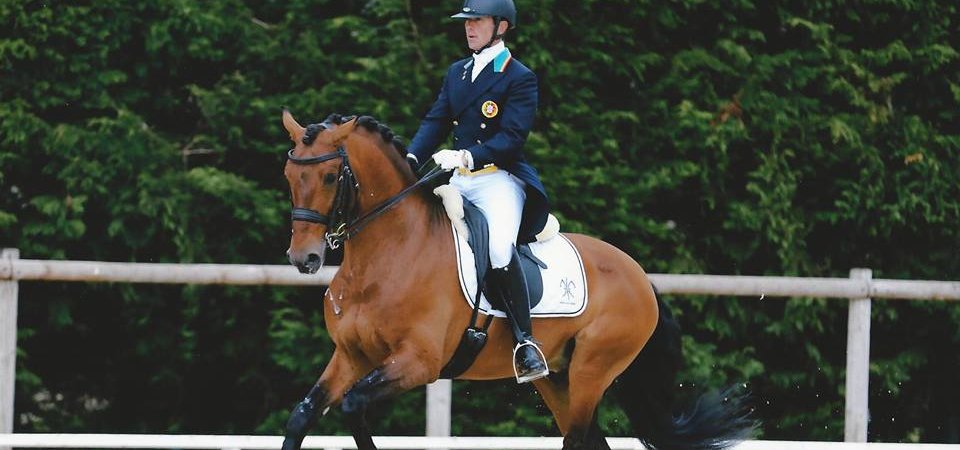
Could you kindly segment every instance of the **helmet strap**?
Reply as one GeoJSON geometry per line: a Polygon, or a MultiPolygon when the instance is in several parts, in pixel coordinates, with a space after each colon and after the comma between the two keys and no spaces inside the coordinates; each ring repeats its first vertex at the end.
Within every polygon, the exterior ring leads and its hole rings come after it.
{"type": "Polygon", "coordinates": [[[502,17],[496,16],[493,19],[494,30],[490,40],[487,44],[478,50],[474,50],[474,54],[480,54],[484,50],[492,46],[498,39],[502,38],[503,34],[499,32],[499,26],[503,19],[502,17]]]}

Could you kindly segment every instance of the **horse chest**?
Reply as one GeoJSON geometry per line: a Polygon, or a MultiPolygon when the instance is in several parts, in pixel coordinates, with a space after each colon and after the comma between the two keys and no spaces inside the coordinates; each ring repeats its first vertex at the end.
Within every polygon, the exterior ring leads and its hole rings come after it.
{"type": "MultiPolygon", "coordinates": [[[[393,289],[387,289],[380,281],[363,282],[365,272],[352,267],[345,268],[341,266],[340,276],[331,283],[325,302],[325,322],[331,337],[339,349],[343,349],[355,361],[379,362],[404,339],[405,334],[400,324],[405,322],[397,319],[409,314],[408,305],[398,297],[393,289]]],[[[376,273],[381,276],[385,271],[381,270],[376,273]]]]}
{"type": "MultiPolygon", "coordinates": [[[[388,323],[379,317],[378,311],[366,304],[348,304],[342,305],[339,314],[325,315],[325,322],[331,337],[338,347],[354,348],[364,353],[375,353],[384,346],[385,334],[389,335],[388,323]]],[[[333,310],[328,305],[327,310],[333,310]]]]}

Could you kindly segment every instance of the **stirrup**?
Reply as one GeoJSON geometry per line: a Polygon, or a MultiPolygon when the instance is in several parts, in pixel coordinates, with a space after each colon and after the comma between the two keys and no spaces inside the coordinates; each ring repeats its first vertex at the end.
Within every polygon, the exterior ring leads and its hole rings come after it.
{"type": "Polygon", "coordinates": [[[530,340],[526,340],[517,344],[513,351],[513,358],[512,363],[517,381],[518,384],[520,384],[546,377],[549,373],[548,363],[543,352],[536,343],[530,340]],[[518,370],[517,357],[518,351],[525,346],[532,346],[537,351],[544,366],[544,371],[526,375],[521,377],[518,370]]]}

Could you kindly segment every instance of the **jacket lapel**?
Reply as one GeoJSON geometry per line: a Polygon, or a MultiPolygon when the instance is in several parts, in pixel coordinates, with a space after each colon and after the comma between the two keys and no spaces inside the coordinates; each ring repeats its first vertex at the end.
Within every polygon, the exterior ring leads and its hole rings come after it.
{"type": "Polygon", "coordinates": [[[471,82],[470,79],[472,67],[472,59],[469,67],[466,67],[466,76],[459,80],[455,80],[455,84],[461,88],[452,99],[451,105],[454,118],[456,117],[476,99],[506,77],[506,71],[494,72],[495,63],[491,62],[482,70],[475,81],[471,82]]]}
{"type": "Polygon", "coordinates": [[[473,58],[469,58],[462,66],[461,70],[453,73],[453,79],[448,81],[448,86],[452,88],[449,98],[452,113],[454,117],[458,116],[460,111],[462,111],[466,104],[465,101],[470,94],[472,88],[472,84],[470,79],[472,67],[474,63],[473,58]]]}

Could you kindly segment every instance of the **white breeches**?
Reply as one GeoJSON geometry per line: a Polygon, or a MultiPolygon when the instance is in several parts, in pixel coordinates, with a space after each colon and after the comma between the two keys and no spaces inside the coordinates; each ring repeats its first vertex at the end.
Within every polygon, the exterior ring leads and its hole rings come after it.
{"type": "Polygon", "coordinates": [[[525,198],[525,183],[505,170],[498,170],[492,173],[473,176],[461,175],[455,171],[449,183],[459,189],[463,196],[480,209],[488,222],[489,234],[489,251],[492,268],[502,268],[509,264],[520,226],[525,198]]]}

